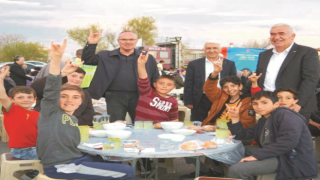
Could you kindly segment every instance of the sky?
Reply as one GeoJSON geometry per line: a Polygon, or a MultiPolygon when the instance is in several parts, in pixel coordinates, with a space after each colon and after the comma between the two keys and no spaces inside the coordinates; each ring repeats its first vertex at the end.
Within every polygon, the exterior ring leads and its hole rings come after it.
{"type": "MultiPolygon", "coordinates": [[[[80,0],[0,0],[0,34],[5,33],[11,33],[24,35],[28,41],[37,41],[48,47],[50,41],[62,42],[63,38],[67,37],[66,30],[77,27],[84,27],[90,24],[94,24],[99,23],[103,29],[109,29],[114,32],[120,33],[123,25],[131,18],[145,16],[151,16],[156,19],[156,24],[158,28],[158,33],[157,42],[165,41],[166,37],[174,37],[181,36],[183,43],[194,49],[201,49],[206,41],[218,41],[224,46],[228,46],[231,41],[238,46],[244,45],[247,41],[268,39],[271,26],[277,23],[286,23],[292,25],[297,36],[294,42],[312,47],[320,47],[320,0],[268,0],[264,1],[250,0],[155,0],[80,0]]],[[[78,49],[83,48],[70,39],[66,51],[72,54],[78,49]]]]}

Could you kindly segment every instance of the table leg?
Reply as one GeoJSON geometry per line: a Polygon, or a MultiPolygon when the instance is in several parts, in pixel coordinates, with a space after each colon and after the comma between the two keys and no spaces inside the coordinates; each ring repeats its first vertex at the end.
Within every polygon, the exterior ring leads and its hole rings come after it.
{"type": "Polygon", "coordinates": [[[199,177],[199,172],[200,174],[199,170],[200,172],[200,156],[197,156],[196,159],[196,164],[195,177],[199,177]]]}
{"type": "Polygon", "coordinates": [[[155,173],[155,179],[158,179],[158,159],[156,158],[154,159],[156,172],[155,173]]]}
{"type": "Polygon", "coordinates": [[[137,159],[133,159],[135,160],[131,160],[131,165],[134,169],[135,170],[136,169],[137,159]]]}
{"type": "Polygon", "coordinates": [[[156,157],[154,160],[155,167],[151,172],[150,174],[147,178],[149,179],[154,176],[155,179],[158,179],[158,168],[159,168],[158,164],[158,160],[156,157]]]}

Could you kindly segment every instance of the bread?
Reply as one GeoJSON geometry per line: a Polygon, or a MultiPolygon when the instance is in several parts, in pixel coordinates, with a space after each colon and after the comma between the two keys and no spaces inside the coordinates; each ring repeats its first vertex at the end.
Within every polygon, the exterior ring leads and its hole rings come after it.
{"type": "Polygon", "coordinates": [[[156,123],[155,125],[154,123],[154,128],[157,129],[162,129],[162,127],[160,123],[156,123]]]}
{"type": "Polygon", "coordinates": [[[217,148],[217,144],[215,142],[209,141],[205,141],[203,147],[209,149],[213,148],[217,148]]]}
{"type": "Polygon", "coordinates": [[[197,130],[195,131],[199,130],[199,127],[195,126],[191,125],[193,126],[190,126],[186,129],[195,130],[197,130]]]}
{"type": "Polygon", "coordinates": [[[215,126],[210,125],[206,125],[202,127],[202,130],[206,131],[211,132],[216,130],[215,126]]]}
{"type": "Polygon", "coordinates": [[[181,147],[181,149],[189,151],[192,150],[196,150],[198,147],[197,143],[193,142],[185,142],[181,147]]]}
{"type": "Polygon", "coordinates": [[[113,123],[119,123],[126,124],[126,122],[122,120],[118,120],[113,123]]]}
{"type": "Polygon", "coordinates": [[[135,141],[135,145],[140,145],[140,144],[139,140],[131,139],[126,140],[129,141],[135,141]]]}

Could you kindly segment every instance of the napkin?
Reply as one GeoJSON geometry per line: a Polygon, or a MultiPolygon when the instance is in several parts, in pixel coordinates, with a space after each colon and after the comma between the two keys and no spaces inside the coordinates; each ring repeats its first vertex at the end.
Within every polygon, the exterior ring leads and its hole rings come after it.
{"type": "Polygon", "coordinates": [[[104,143],[99,142],[101,143],[82,143],[82,145],[87,147],[94,148],[101,148],[104,146],[102,144],[104,143]]]}

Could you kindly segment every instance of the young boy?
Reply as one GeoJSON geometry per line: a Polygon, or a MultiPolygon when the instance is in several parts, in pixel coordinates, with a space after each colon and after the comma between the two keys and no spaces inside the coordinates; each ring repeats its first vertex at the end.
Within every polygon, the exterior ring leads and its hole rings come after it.
{"type": "Polygon", "coordinates": [[[260,147],[249,146],[251,147],[246,148],[246,154],[250,156],[244,158],[238,163],[231,166],[228,172],[228,177],[231,178],[252,179],[252,176],[267,174],[276,173],[276,180],[289,179],[309,179],[317,177],[318,169],[316,159],[314,155],[312,138],[308,129],[305,123],[304,117],[298,113],[290,109],[282,107],[278,108],[279,106],[278,98],[275,93],[266,91],[261,91],[252,95],[252,104],[254,111],[262,116],[255,126],[244,129],[241,123],[241,118],[239,114],[241,107],[241,103],[236,107],[228,107],[228,110],[231,116],[232,121],[228,123],[229,128],[233,135],[235,135],[235,139],[240,140],[253,139],[257,141],[260,147]]]}
{"type": "Polygon", "coordinates": [[[6,91],[4,85],[4,81],[5,77],[9,74],[9,68],[5,67],[1,69],[0,80],[0,100],[3,106],[4,124],[9,137],[9,143],[8,145],[11,149],[11,153],[13,157],[21,159],[37,159],[38,157],[36,152],[37,128],[37,121],[39,114],[37,111],[32,110],[32,105],[36,99],[36,95],[33,89],[29,87],[23,86],[17,86],[12,88],[9,92],[9,97],[7,96],[6,91]]]}
{"type": "MultiPolygon", "coordinates": [[[[297,102],[298,102],[299,96],[298,92],[292,88],[278,88],[275,92],[278,97],[279,101],[279,106],[282,107],[286,107],[292,109],[297,102]]],[[[320,129],[319,131],[320,125],[320,121],[319,112],[312,112],[311,117],[310,116],[311,121],[309,121],[308,127],[310,131],[312,136],[320,136],[320,129]]],[[[251,94],[261,91],[261,88],[258,86],[257,81],[260,78],[261,74],[258,76],[257,76],[254,74],[249,77],[252,83],[251,90],[251,94]]]]}
{"type": "MultiPolygon", "coordinates": [[[[92,122],[94,114],[94,108],[93,110],[92,100],[90,95],[87,91],[83,91],[84,93],[84,97],[82,101],[82,103],[75,111],[73,115],[78,119],[78,125],[87,125],[92,126],[92,122]]],[[[62,84],[66,84],[80,86],[86,74],[86,73],[82,68],[78,67],[75,71],[67,75],[65,74],[61,74],[62,78],[62,84]]],[[[36,104],[34,108],[37,112],[41,110],[41,101],[43,97],[44,91],[43,93],[44,89],[47,79],[47,75],[46,77],[38,78],[32,83],[30,87],[32,87],[35,91],[37,95],[38,99],[37,98],[36,104]]],[[[66,63],[70,63],[69,59],[68,61],[67,59],[66,63]]]]}
{"type": "Polygon", "coordinates": [[[202,125],[215,124],[217,119],[222,119],[231,120],[231,118],[226,107],[226,103],[227,104],[232,107],[236,106],[241,102],[243,105],[240,111],[241,121],[244,128],[248,128],[256,124],[255,115],[251,105],[251,100],[250,96],[244,95],[239,95],[242,88],[241,80],[236,76],[228,76],[220,80],[221,89],[216,86],[219,80],[218,76],[222,69],[223,61],[214,63],[214,70],[206,81],[203,89],[205,93],[208,98],[212,103],[209,115],[207,117],[203,122],[202,125]]]}
{"type": "Polygon", "coordinates": [[[64,72],[60,72],[60,60],[65,49],[66,45],[66,38],[62,45],[54,44],[51,41],[51,46],[50,55],[51,59],[49,71],[44,91],[44,96],[41,103],[41,109],[40,116],[38,120],[38,130],[37,150],[39,158],[44,167],[44,171],[47,176],[57,179],[85,179],[96,180],[119,179],[134,179],[134,171],[131,166],[120,164],[112,164],[104,162],[101,157],[84,154],[77,148],[80,142],[80,133],[78,127],[78,119],[73,114],[76,109],[81,105],[84,94],[82,90],[79,86],[71,85],[65,85],[61,86],[61,74],[70,74],[80,65],[76,65],[68,63],[64,69],[64,72]]]}
{"type": "MultiPolygon", "coordinates": [[[[213,62],[214,70],[210,75],[206,81],[204,85],[203,90],[208,98],[212,103],[212,105],[209,114],[206,119],[202,121],[202,126],[207,125],[215,125],[217,119],[225,119],[230,121],[231,117],[226,107],[227,104],[232,107],[236,106],[240,103],[244,104],[243,105],[240,111],[241,121],[244,128],[250,127],[256,124],[255,115],[251,105],[251,100],[250,96],[246,95],[240,95],[240,93],[242,86],[240,78],[234,75],[229,76],[222,78],[220,82],[221,90],[217,85],[219,79],[218,75],[222,70],[223,59],[219,62],[213,62]]],[[[213,165],[214,171],[212,171],[206,167],[203,163],[200,163],[200,176],[208,176],[219,177],[223,176],[223,170],[220,162],[213,160],[213,165]]],[[[194,178],[194,172],[180,176],[181,179],[185,179],[194,178]]],[[[195,164],[195,160],[190,158],[185,158],[187,164],[195,164]]]]}
{"type": "Polygon", "coordinates": [[[158,77],[157,81],[153,83],[155,90],[150,86],[150,82],[148,76],[145,66],[149,55],[145,55],[141,54],[138,60],[138,76],[139,74],[138,84],[140,95],[137,106],[136,111],[136,115],[135,120],[142,121],[153,121],[156,128],[161,128],[160,122],[167,121],[178,121],[178,104],[175,98],[174,98],[166,94],[175,88],[175,84],[173,76],[168,75],[163,75],[158,77]]]}

